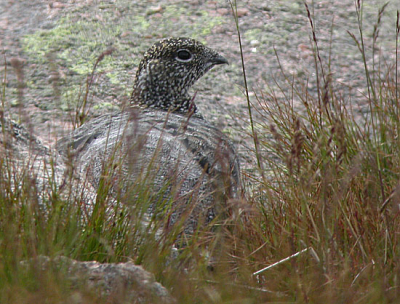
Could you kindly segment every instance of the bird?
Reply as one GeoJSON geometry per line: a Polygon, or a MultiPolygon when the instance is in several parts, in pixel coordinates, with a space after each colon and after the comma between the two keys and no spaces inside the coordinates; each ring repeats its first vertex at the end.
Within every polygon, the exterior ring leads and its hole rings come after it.
{"type": "Polygon", "coordinates": [[[129,107],[123,111],[100,116],[85,123],[70,134],[58,141],[57,150],[66,159],[70,159],[80,174],[84,174],[94,187],[100,187],[106,178],[111,184],[113,193],[121,193],[129,204],[135,204],[146,192],[152,199],[147,211],[151,216],[160,213],[162,217],[167,217],[166,226],[181,225],[183,232],[189,235],[194,233],[199,227],[210,223],[224,212],[230,199],[237,199],[241,196],[240,169],[239,158],[233,144],[225,134],[201,115],[195,103],[195,97],[190,95],[189,90],[193,84],[212,68],[218,65],[228,64],[227,59],[214,50],[194,39],[183,37],[164,38],[157,42],[146,51],[138,67],[134,81],[129,107]]]}

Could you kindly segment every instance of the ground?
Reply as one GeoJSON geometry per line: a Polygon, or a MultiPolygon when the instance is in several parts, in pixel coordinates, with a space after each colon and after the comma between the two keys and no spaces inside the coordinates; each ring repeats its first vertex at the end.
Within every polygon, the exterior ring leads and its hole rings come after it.
{"type": "MultiPolygon", "coordinates": [[[[3,55],[0,65],[1,76],[5,84],[4,110],[6,114],[26,126],[46,144],[50,146],[67,131],[72,129],[76,105],[83,100],[88,90],[87,119],[104,113],[118,110],[123,106],[129,96],[135,71],[143,52],[152,44],[161,38],[171,36],[187,36],[195,38],[222,53],[230,62],[229,66],[217,67],[195,85],[197,104],[205,117],[225,130],[236,141],[246,168],[253,160],[248,158],[251,142],[246,134],[250,129],[238,38],[235,21],[228,1],[191,1],[73,0],[56,1],[33,0],[1,0],[0,23],[0,48],[3,55]],[[93,78],[90,77],[94,64],[101,53],[113,49],[112,53],[99,63],[93,78]],[[89,91],[86,85],[92,80],[89,91]]],[[[316,91],[316,85],[313,81],[315,70],[311,27],[303,1],[254,1],[237,1],[237,12],[243,48],[246,73],[252,103],[257,104],[256,97],[267,91],[275,90],[283,77],[279,69],[280,63],[286,74],[300,80],[310,79],[308,86],[311,93],[316,91]]],[[[324,1],[307,1],[316,31],[316,37],[326,75],[330,74],[335,81],[344,84],[337,91],[361,113],[366,111],[358,97],[365,94],[365,75],[359,49],[350,32],[360,39],[354,0],[328,0],[324,1]]],[[[393,0],[382,15],[377,45],[372,49],[372,37],[380,9],[386,1],[374,0],[363,3],[363,26],[369,63],[383,53],[384,61],[374,63],[382,65],[392,62],[395,55],[395,32],[396,10],[400,9],[400,4],[393,0]]],[[[264,117],[258,116],[255,110],[256,122],[265,124],[264,117]]]]}

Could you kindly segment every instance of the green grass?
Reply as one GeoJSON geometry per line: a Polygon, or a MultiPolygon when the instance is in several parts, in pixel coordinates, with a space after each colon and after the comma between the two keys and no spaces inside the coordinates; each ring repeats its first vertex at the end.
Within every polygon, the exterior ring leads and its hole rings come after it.
{"type": "MultiPolygon", "coordinates": [[[[329,72],[330,63],[321,61],[313,23],[309,16],[314,51],[317,93],[310,92],[306,80],[294,79],[282,69],[283,82],[278,92],[273,86],[256,93],[258,105],[248,104],[252,126],[251,130],[257,167],[245,174],[249,187],[243,200],[229,202],[229,214],[216,234],[207,228],[196,233],[176,259],[171,259],[171,247],[179,233],[179,227],[157,239],[156,230],[165,224],[166,214],[150,219],[153,224],[144,232],[140,222],[152,198],[149,179],[131,189],[137,203],[133,206],[124,204],[125,197],[109,195],[110,181],[105,178],[100,184],[92,212],[87,212],[82,206],[86,193],[61,188],[53,182],[52,165],[47,165],[49,188],[44,192],[36,187],[35,177],[29,175],[31,168],[27,162],[16,170],[13,161],[16,155],[2,154],[0,161],[0,303],[34,303],[46,299],[47,303],[62,303],[72,292],[68,282],[56,271],[43,272],[22,268],[19,262],[40,255],[53,257],[62,255],[79,260],[96,260],[102,262],[119,262],[133,260],[155,275],[157,280],[170,290],[179,303],[252,303],[281,302],[318,303],[395,303],[399,297],[400,252],[399,193],[400,155],[400,99],[398,69],[399,17],[393,31],[396,35],[396,59],[383,65],[368,66],[366,58],[375,54],[366,53],[362,27],[362,7],[356,4],[359,21],[359,35],[350,33],[364,58],[365,90],[367,94],[358,102],[369,104],[369,114],[364,116],[354,111],[349,102],[350,97],[337,94],[341,86],[329,72]],[[254,107],[258,108],[259,120],[253,116],[254,107]]],[[[376,25],[378,31],[384,7],[378,14],[376,25]]],[[[378,37],[376,30],[369,43],[375,44],[378,37]]],[[[77,125],[80,112],[78,108],[74,121],[77,125]]],[[[89,293],[87,303],[97,303],[95,296],[91,302],[89,293]]],[[[2,104],[6,103],[3,83],[2,104]]]]}

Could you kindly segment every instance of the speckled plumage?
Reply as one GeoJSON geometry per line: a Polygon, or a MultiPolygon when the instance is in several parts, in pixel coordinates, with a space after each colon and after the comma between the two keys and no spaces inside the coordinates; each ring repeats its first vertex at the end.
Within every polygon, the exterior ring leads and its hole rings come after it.
{"type": "MultiPolygon", "coordinates": [[[[58,143],[58,150],[65,155],[72,151],[80,172],[87,175],[92,184],[97,186],[102,178],[109,177],[114,183],[114,189],[143,187],[142,183],[149,184],[155,201],[160,201],[160,194],[165,200],[172,196],[173,202],[168,222],[170,226],[178,221],[183,213],[190,213],[184,225],[184,231],[190,234],[196,229],[197,225],[207,223],[223,210],[226,199],[240,197],[240,178],[238,157],[233,146],[223,133],[199,115],[192,115],[196,108],[188,92],[191,85],[215,65],[227,63],[226,59],[213,50],[192,39],[186,38],[169,38],[158,42],[146,52],[137,72],[131,99],[132,104],[142,107],[132,107],[126,112],[102,116],[83,125],[58,143]]],[[[135,192],[131,194],[131,204],[138,198],[135,192]]]]}

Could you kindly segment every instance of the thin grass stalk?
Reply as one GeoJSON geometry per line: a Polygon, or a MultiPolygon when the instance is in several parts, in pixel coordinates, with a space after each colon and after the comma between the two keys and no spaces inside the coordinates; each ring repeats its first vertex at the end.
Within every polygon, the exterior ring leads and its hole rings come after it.
{"type": "Polygon", "coordinates": [[[90,109],[86,109],[87,106],[89,93],[94,82],[94,75],[99,63],[107,56],[111,55],[114,51],[116,49],[112,48],[110,48],[100,54],[93,66],[91,73],[86,82],[86,88],[82,103],[82,104],[77,106],[75,117],[75,125],[81,126],[86,120],[88,113],[90,109]]]}
{"type": "MultiPolygon", "coordinates": [[[[383,213],[388,203],[397,191],[398,185],[391,193],[387,198],[383,195],[383,203],[379,209],[380,215],[384,223],[385,227],[385,234],[384,238],[385,242],[384,249],[384,263],[388,265],[389,255],[389,242],[392,249],[393,247],[393,239],[390,234],[389,227],[389,222],[387,213],[383,213]]],[[[397,136],[400,131],[399,107],[398,84],[398,44],[400,28],[400,12],[397,10],[396,27],[396,33],[395,37],[396,41],[395,52],[395,94],[396,104],[397,106],[395,110],[396,114],[397,136]]],[[[387,2],[384,6],[384,9],[388,4],[387,2]]],[[[383,12],[383,8],[379,13],[383,12]]],[[[394,256],[395,252],[392,253],[394,256]]]]}
{"type": "MultiPolygon", "coordinates": [[[[324,83],[326,82],[325,79],[325,75],[320,54],[318,43],[316,36],[314,24],[311,15],[309,8],[306,2],[304,2],[304,4],[306,8],[308,18],[311,28],[313,42],[314,46],[313,50],[313,54],[315,66],[317,84],[318,104],[321,112],[323,108],[322,106],[321,95],[321,88],[319,74],[318,62],[321,69],[321,73],[323,78],[324,83]]],[[[322,124],[322,116],[320,112],[320,124],[322,124]]],[[[327,111],[328,117],[330,120],[329,115],[327,111]]]]}
{"type": "MultiPolygon", "coordinates": [[[[360,36],[360,44],[357,43],[359,46],[361,52],[362,58],[364,65],[364,70],[366,75],[368,86],[367,85],[369,99],[371,100],[371,92],[372,94],[373,100],[376,101],[376,93],[370,76],[370,72],[367,64],[365,48],[363,30],[362,31],[363,21],[363,1],[357,0],[356,3],[356,11],[358,23],[358,28],[360,36]]],[[[373,113],[372,110],[371,113],[373,113]]]]}
{"type": "MultiPolygon", "coordinates": [[[[331,69],[332,59],[332,46],[333,40],[334,24],[335,16],[332,16],[332,19],[330,29],[329,47],[328,65],[328,74],[330,74],[332,73],[331,69]]],[[[332,87],[331,88],[332,90],[332,87]]]]}
{"type": "MultiPolygon", "coordinates": [[[[398,46],[400,30],[400,11],[397,11],[396,28],[396,41],[395,60],[395,93],[397,108],[396,106],[397,112],[397,117],[400,117],[399,110],[400,112],[400,102],[398,88],[399,84],[398,75],[398,54],[399,46],[398,46]]],[[[400,129],[399,120],[397,120],[398,126],[398,133],[399,135],[400,129]]]]}
{"type": "MultiPolygon", "coordinates": [[[[377,40],[379,36],[379,27],[381,23],[382,16],[388,3],[388,2],[385,4],[379,9],[378,14],[378,18],[376,23],[374,26],[373,36],[372,53],[372,64],[373,76],[372,83],[371,87],[374,88],[376,82],[375,77],[375,51],[377,40]]],[[[381,189],[382,201],[385,201],[385,193],[383,183],[382,171],[380,170],[378,171],[381,185],[381,189]]],[[[384,105],[383,104],[383,100],[380,93],[379,104],[380,102],[380,108],[382,109],[384,105]]],[[[381,124],[380,128],[385,128],[385,124],[381,124]]],[[[384,134],[384,130],[381,129],[381,134],[384,134]]]]}
{"type": "Polygon", "coordinates": [[[358,27],[360,35],[360,41],[359,43],[353,34],[349,33],[355,41],[361,53],[364,66],[364,70],[366,75],[367,80],[368,98],[368,103],[370,108],[372,129],[373,134],[374,146],[376,147],[375,154],[375,158],[377,165],[378,169],[378,173],[381,185],[381,193],[383,200],[381,201],[385,201],[384,191],[382,177],[382,166],[379,154],[380,154],[377,135],[377,127],[374,115],[376,112],[373,107],[373,104],[376,104],[377,100],[374,84],[372,81],[367,63],[366,56],[364,40],[362,27],[363,15],[363,2],[360,0],[356,0],[356,10],[358,23],[358,27]],[[373,98],[371,100],[371,93],[373,98]]]}
{"type": "Polygon", "coordinates": [[[2,80],[2,94],[1,103],[2,107],[0,111],[0,117],[2,125],[2,130],[4,134],[4,119],[5,101],[6,82],[7,80],[7,66],[6,57],[4,54],[4,76],[2,80]]]}
{"type": "MultiPolygon", "coordinates": [[[[5,103],[6,97],[5,97],[7,78],[7,66],[6,57],[4,54],[4,76],[2,80],[2,93],[1,102],[0,117],[1,131],[4,137],[5,135],[6,137],[5,126],[5,121],[4,117],[5,107],[5,103]]],[[[4,149],[6,149],[6,142],[7,141],[3,140],[4,149]]],[[[0,168],[1,168],[3,161],[3,159],[0,159],[0,168]]]]}
{"type": "Polygon", "coordinates": [[[262,167],[261,162],[258,144],[258,138],[254,126],[254,122],[252,112],[252,108],[250,100],[245,67],[244,56],[240,31],[239,24],[237,8],[237,0],[232,1],[230,0],[229,2],[234,19],[237,33],[238,35],[238,40],[240,51],[243,76],[245,89],[247,103],[247,107],[249,115],[250,123],[252,132],[253,142],[254,144],[258,168],[264,181],[265,179],[262,167]]]}
{"type": "Polygon", "coordinates": [[[377,22],[374,25],[374,27],[372,37],[372,69],[373,73],[372,77],[372,82],[375,86],[376,81],[375,76],[376,76],[375,69],[375,52],[378,36],[379,38],[379,27],[381,23],[382,16],[385,9],[388,4],[388,2],[387,2],[379,9],[377,22]]]}

